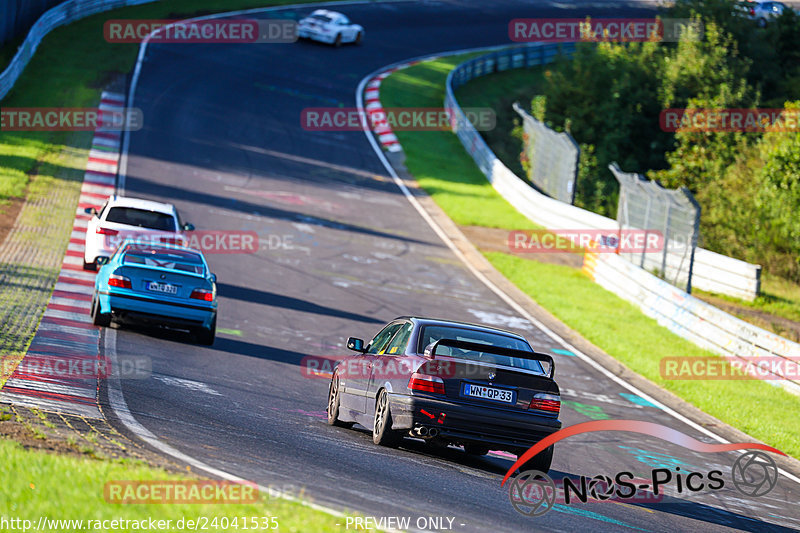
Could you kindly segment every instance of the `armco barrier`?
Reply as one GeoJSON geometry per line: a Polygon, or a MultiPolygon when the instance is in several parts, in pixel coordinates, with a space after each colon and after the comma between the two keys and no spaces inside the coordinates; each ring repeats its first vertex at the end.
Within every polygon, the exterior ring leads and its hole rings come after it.
{"type": "MultiPolygon", "coordinates": [[[[704,348],[722,355],[735,357],[750,362],[767,361],[772,357],[787,359],[786,369],[800,361],[800,345],[789,340],[738,319],[686,293],[614,254],[590,252],[585,254],[584,271],[601,286],[640,307],[643,312],[678,335],[704,348]]],[[[789,379],[785,379],[785,372],[772,375],[771,383],[775,383],[796,394],[800,394],[800,381],[796,380],[797,372],[789,379]]]]}
{"type": "Polygon", "coordinates": [[[25,39],[7,68],[0,75],[0,101],[4,98],[11,90],[37,49],[42,40],[49,32],[58,27],[92,15],[113,9],[153,2],[159,0],[68,0],[47,11],[34,23],[25,39]]]}
{"type": "MultiPolygon", "coordinates": [[[[574,44],[535,43],[531,45],[495,51],[460,64],[451,71],[446,81],[445,108],[451,109],[456,117],[453,121],[455,133],[492,185],[508,202],[529,219],[549,229],[618,229],[617,221],[553,199],[538,192],[508,169],[495,155],[464,115],[454,95],[454,89],[472,79],[498,71],[546,64],[552,62],[560,53],[569,54],[574,50],[574,44]]],[[[759,294],[761,267],[700,248],[696,248],[691,286],[696,288],[751,300],[759,294]]]]}

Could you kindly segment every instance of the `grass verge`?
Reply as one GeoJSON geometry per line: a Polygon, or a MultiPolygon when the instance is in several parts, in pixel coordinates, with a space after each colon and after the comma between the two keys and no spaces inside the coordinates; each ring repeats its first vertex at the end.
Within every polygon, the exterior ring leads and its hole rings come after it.
{"type": "MultiPolygon", "coordinates": [[[[519,176],[525,175],[519,160],[522,145],[521,141],[509,134],[520,121],[511,107],[515,101],[528,110],[532,100],[540,91],[543,81],[544,69],[540,67],[533,68],[509,70],[478,78],[458,89],[458,99],[463,107],[493,107],[497,116],[497,128],[482,133],[483,138],[501,161],[519,176]]],[[[729,296],[694,290],[694,295],[752,324],[800,343],[800,285],[763,272],[761,295],[752,302],[729,296]]]]}
{"type": "MultiPolygon", "coordinates": [[[[108,481],[173,481],[193,478],[171,474],[161,470],[122,461],[102,461],[26,450],[15,442],[0,439],[0,459],[3,465],[3,481],[0,485],[0,520],[30,520],[29,530],[38,525],[41,516],[50,520],[42,530],[51,531],[112,530],[136,530],[149,528],[130,524],[115,527],[108,523],[97,528],[94,521],[125,520],[148,524],[149,520],[171,520],[171,526],[161,529],[165,531],[178,531],[178,520],[199,520],[207,525],[207,530],[216,531],[256,529],[253,525],[254,519],[260,530],[265,517],[270,530],[275,528],[269,517],[274,517],[281,531],[311,531],[330,532],[344,530],[344,520],[310,508],[301,504],[261,494],[254,504],[115,504],[106,502],[103,489],[108,481]],[[54,522],[79,519],[83,525],[54,522]]],[[[22,523],[17,521],[17,527],[12,523],[0,524],[0,529],[22,529],[22,523]]]]}
{"type": "MultiPolygon", "coordinates": [[[[658,362],[664,357],[714,355],[679,337],[646,316],[636,307],[597,285],[579,270],[565,266],[544,264],[503,253],[492,252],[484,254],[499,271],[568,326],[633,370],[721,420],[796,457],[800,457],[800,422],[786,414],[800,411],[800,398],[762,381],[676,381],[661,379],[658,362]]],[[[527,227],[520,214],[493,190],[455,136],[449,132],[419,132],[397,131],[397,136],[405,151],[407,167],[437,204],[458,224],[517,229],[527,227]]],[[[393,74],[381,84],[381,100],[384,107],[435,107],[442,106],[446,74],[466,56],[456,56],[425,62],[393,74]]]]}
{"type": "MultiPolygon", "coordinates": [[[[262,517],[276,517],[281,531],[339,531],[344,520],[287,500],[261,498],[256,503],[245,505],[116,505],[105,502],[103,495],[104,483],[111,480],[174,480],[180,478],[160,470],[123,461],[100,461],[27,450],[14,442],[0,438],[0,464],[4,465],[0,481],[0,520],[27,519],[38,525],[39,517],[63,520],[149,520],[172,520],[172,531],[179,519],[207,518],[210,530],[227,530],[218,519],[227,518],[231,529],[254,529],[252,520],[256,517],[260,529],[262,517]],[[215,516],[221,527],[211,526],[215,516]],[[240,525],[232,525],[237,517],[240,525]]],[[[103,41],[103,24],[108,18],[169,19],[244,8],[298,3],[294,0],[171,0],[97,15],[56,30],[47,36],[12,92],[2,102],[2,107],[89,107],[97,104],[102,87],[132,67],[139,47],[135,44],[111,44],[103,41]]],[[[0,212],[8,208],[11,198],[28,198],[19,219],[24,229],[15,236],[30,249],[57,256],[58,265],[64,249],[92,137],[90,133],[0,131],[0,212]],[[55,195],[59,198],[56,208],[38,209],[39,199],[55,195]],[[61,228],[58,239],[40,229],[61,228]]],[[[0,266],[0,290],[0,311],[4,328],[0,335],[3,369],[24,355],[59,268],[32,267],[15,263],[0,266]],[[28,281],[42,282],[34,287],[28,281]]],[[[50,523],[42,529],[49,531],[74,531],[86,528],[50,523]]],[[[13,48],[0,49],[0,62],[13,56],[13,48]]],[[[9,413],[0,412],[0,421],[9,419],[9,413]]],[[[15,527],[5,522],[0,531],[15,527]]],[[[132,526],[114,529],[143,529],[132,526]]],[[[103,530],[111,528],[105,525],[94,529],[103,530]]]]}

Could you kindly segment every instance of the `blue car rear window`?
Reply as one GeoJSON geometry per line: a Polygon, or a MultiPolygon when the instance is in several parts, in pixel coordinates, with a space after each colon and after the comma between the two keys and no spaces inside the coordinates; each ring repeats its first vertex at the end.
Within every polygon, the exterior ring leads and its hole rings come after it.
{"type": "Polygon", "coordinates": [[[205,267],[202,259],[200,255],[191,251],[157,247],[152,247],[142,248],[129,246],[124,252],[123,263],[130,264],[138,264],[194,273],[202,275],[205,271],[205,267]]]}

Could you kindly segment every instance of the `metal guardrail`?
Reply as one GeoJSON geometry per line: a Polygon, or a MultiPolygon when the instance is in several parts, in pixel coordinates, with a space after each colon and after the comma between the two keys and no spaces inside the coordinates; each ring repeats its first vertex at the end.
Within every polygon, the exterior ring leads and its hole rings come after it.
{"type": "Polygon", "coordinates": [[[568,132],[557,132],[549,128],[542,122],[532,116],[516,102],[511,106],[522,119],[524,135],[524,150],[530,167],[526,170],[530,181],[540,190],[549,196],[568,204],[573,204],[578,174],[580,151],[579,146],[568,132]]]}
{"type": "Polygon", "coordinates": [[[695,251],[698,239],[701,208],[688,188],[666,189],[656,182],[648,180],[640,174],[621,171],[615,162],[608,167],[620,185],[620,191],[617,218],[621,230],[642,230],[646,232],[660,232],[662,237],[662,246],[660,251],[643,249],[635,253],[619,253],[620,256],[676,286],[684,289],[687,293],[691,293],[691,278],[695,251]]]}
{"type": "Polygon", "coordinates": [[[745,322],[676,288],[615,254],[591,252],[585,254],[583,270],[598,284],[637,306],[646,314],[671,331],[701,347],[729,358],[756,365],[762,364],[768,372],[759,373],[760,379],[767,379],[794,394],[800,394],[800,366],[800,344],[745,322]],[[777,365],[771,364],[777,360],[783,364],[777,365]]]}
{"type": "MultiPolygon", "coordinates": [[[[454,89],[477,77],[508,69],[535,66],[552,62],[559,53],[570,54],[574,49],[574,44],[533,43],[529,45],[497,51],[469,60],[455,67],[448,76],[445,89],[445,108],[450,109],[454,116],[454,131],[464,147],[493,186],[508,202],[529,219],[549,229],[592,229],[615,230],[619,228],[617,221],[565,203],[541,194],[512,172],[497,158],[478,132],[467,120],[454,95],[454,89]]],[[[761,267],[707,250],[696,248],[691,279],[691,287],[751,300],[757,296],[760,290],[760,277],[761,267]]]]}
{"type": "Polygon", "coordinates": [[[34,23],[25,39],[7,68],[0,75],[0,101],[4,98],[12,89],[45,36],[54,29],[92,15],[113,9],[153,2],[159,0],[68,0],[47,11],[34,23]]]}

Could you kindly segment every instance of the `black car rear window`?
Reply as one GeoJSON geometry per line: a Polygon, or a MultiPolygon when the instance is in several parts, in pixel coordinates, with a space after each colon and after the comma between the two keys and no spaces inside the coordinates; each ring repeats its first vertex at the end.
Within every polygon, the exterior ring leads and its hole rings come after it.
{"type": "MultiPolygon", "coordinates": [[[[418,353],[422,353],[427,346],[442,339],[451,339],[530,352],[533,352],[529,345],[523,340],[500,333],[448,326],[429,325],[423,327],[419,336],[418,353]]],[[[436,354],[461,359],[485,362],[516,368],[520,368],[545,373],[538,360],[513,357],[485,352],[480,352],[445,346],[437,348],[436,354]]]]}
{"type": "Polygon", "coordinates": [[[168,214],[129,207],[112,207],[109,211],[106,217],[107,222],[119,223],[143,228],[166,231],[176,231],[174,217],[168,214]]]}

